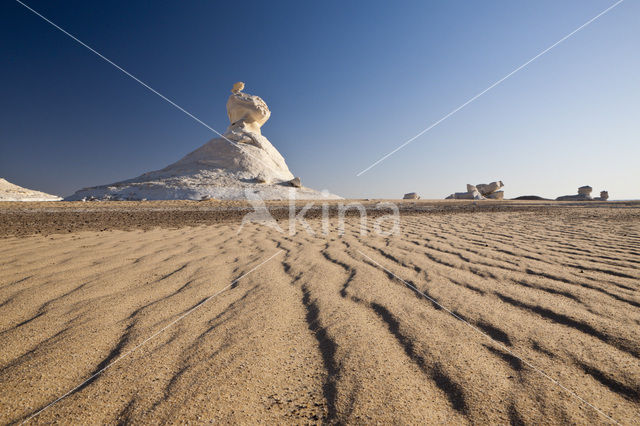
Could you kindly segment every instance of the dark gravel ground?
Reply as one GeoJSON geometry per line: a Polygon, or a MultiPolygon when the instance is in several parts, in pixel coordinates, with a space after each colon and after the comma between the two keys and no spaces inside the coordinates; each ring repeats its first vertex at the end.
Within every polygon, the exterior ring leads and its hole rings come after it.
{"type": "MultiPolygon", "coordinates": [[[[254,211],[252,205],[242,201],[148,201],[144,202],[0,202],[0,237],[33,235],[38,234],[44,235],[86,231],[128,230],[132,229],[173,228],[228,222],[239,222],[248,213],[254,211]]],[[[559,210],[572,209],[577,216],[589,215],[589,211],[607,209],[628,209],[629,220],[640,220],[640,201],[608,202],[495,201],[438,200],[342,200],[325,202],[325,206],[319,201],[298,201],[295,207],[296,215],[308,203],[312,203],[303,216],[310,219],[323,217],[323,209],[330,218],[339,216],[340,209],[352,203],[358,203],[365,207],[367,217],[379,217],[393,212],[387,207],[379,208],[378,203],[390,202],[396,205],[401,216],[485,212],[517,212],[528,211],[544,214],[553,214],[559,210]]],[[[269,201],[265,204],[276,221],[289,219],[292,210],[288,201],[269,201]]],[[[354,216],[362,214],[355,207],[344,211],[344,216],[354,216]]]]}

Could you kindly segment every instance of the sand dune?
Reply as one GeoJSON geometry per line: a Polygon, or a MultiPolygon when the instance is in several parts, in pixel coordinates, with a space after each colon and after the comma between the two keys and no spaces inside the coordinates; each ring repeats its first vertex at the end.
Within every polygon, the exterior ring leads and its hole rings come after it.
{"type": "Polygon", "coordinates": [[[9,423],[25,420],[108,365],[108,369],[29,421],[40,423],[184,422],[407,423],[609,423],[608,416],[623,424],[637,423],[640,411],[640,213],[636,210],[596,209],[410,215],[402,218],[400,236],[361,235],[358,220],[348,218],[345,235],[340,237],[334,220],[328,236],[300,232],[293,237],[259,225],[246,225],[238,235],[236,222],[174,229],[87,231],[47,236],[5,237],[0,242],[0,422],[9,423]],[[249,273],[213,299],[207,298],[249,273]],[[177,319],[175,323],[149,341],[145,340],[177,319]],[[423,297],[405,284],[413,286],[433,300],[423,297]]]}

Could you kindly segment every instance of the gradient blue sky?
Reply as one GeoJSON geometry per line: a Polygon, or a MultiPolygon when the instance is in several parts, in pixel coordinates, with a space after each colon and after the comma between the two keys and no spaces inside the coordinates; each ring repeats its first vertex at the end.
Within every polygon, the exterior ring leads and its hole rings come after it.
{"type": "MultiPolygon", "coordinates": [[[[503,179],[507,197],[530,194],[553,197],[576,192],[578,186],[590,184],[596,192],[606,188],[614,199],[640,199],[640,1],[626,1],[482,97],[359,178],[355,174],[615,2],[608,0],[589,0],[357,2],[260,2],[148,1],[106,2],[26,0],[26,3],[221,132],[228,126],[225,104],[232,83],[245,80],[246,92],[263,97],[273,113],[262,131],[285,157],[290,168],[309,187],[328,190],[346,197],[398,197],[415,190],[425,198],[441,198],[470,184],[503,179]]],[[[114,182],[166,166],[206,142],[215,135],[15,2],[6,0],[0,6],[0,176],[18,185],[67,196],[81,187],[114,182]]]]}

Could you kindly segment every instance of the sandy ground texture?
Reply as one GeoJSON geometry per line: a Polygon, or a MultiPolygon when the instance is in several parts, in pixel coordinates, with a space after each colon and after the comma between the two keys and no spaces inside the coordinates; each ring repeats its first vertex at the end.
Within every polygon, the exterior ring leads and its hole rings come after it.
{"type": "Polygon", "coordinates": [[[334,217],[325,236],[319,220],[311,221],[315,236],[299,229],[295,236],[250,223],[239,234],[237,220],[184,227],[121,230],[103,225],[104,231],[63,229],[49,235],[7,236],[0,239],[0,423],[72,423],[76,424],[209,422],[240,423],[566,424],[638,424],[640,412],[640,208],[626,205],[617,207],[564,207],[503,211],[427,212],[403,215],[397,236],[362,235],[358,218],[347,218],[343,236],[334,217]]]}

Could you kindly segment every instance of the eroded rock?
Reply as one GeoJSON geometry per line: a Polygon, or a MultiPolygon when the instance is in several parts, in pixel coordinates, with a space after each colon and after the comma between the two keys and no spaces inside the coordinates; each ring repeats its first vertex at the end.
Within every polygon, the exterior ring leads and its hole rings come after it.
{"type": "Polygon", "coordinates": [[[289,181],[289,183],[291,186],[299,188],[302,187],[301,181],[299,177],[295,177],[289,181]]]}
{"type": "Polygon", "coordinates": [[[590,195],[593,189],[592,187],[588,186],[583,186],[578,188],[578,194],[581,195],[590,195]]]}
{"type": "Polygon", "coordinates": [[[496,181],[488,184],[480,184],[476,185],[477,190],[484,196],[490,195],[491,194],[499,190],[504,187],[504,185],[502,181],[496,181]]]}

